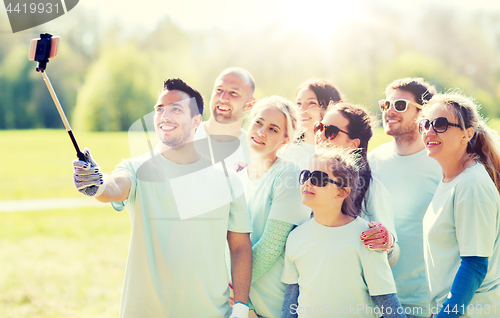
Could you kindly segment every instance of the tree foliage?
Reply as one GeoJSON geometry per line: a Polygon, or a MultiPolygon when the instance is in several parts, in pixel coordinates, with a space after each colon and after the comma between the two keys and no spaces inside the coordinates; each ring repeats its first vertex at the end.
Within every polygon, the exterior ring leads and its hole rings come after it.
{"type": "Polygon", "coordinates": [[[112,131],[127,130],[132,123],[153,110],[156,95],[160,87],[154,85],[151,81],[152,70],[147,54],[140,51],[133,45],[127,45],[123,47],[106,49],[90,68],[77,97],[77,103],[73,115],[73,121],[75,129],[103,131],[112,131]]]}
{"type": "MultiPolygon", "coordinates": [[[[72,11],[73,19],[62,28],[59,57],[49,63],[48,71],[53,85],[74,128],[89,130],[127,130],[134,121],[151,111],[164,79],[171,77],[180,77],[199,90],[205,98],[207,110],[214,80],[223,69],[232,66],[240,66],[249,70],[256,78],[256,98],[276,94],[293,99],[298,86],[307,79],[318,78],[329,80],[339,87],[349,101],[364,105],[378,113],[377,101],[384,97],[385,86],[395,79],[403,77],[422,77],[434,84],[441,93],[457,87],[482,105],[481,112],[488,117],[500,117],[500,12],[472,12],[465,14],[454,9],[430,8],[417,15],[406,14],[396,7],[376,2],[369,2],[368,16],[363,20],[345,20],[329,32],[300,27],[289,30],[278,22],[255,30],[238,33],[233,31],[184,31],[168,18],[163,21],[153,30],[139,35],[124,34],[122,27],[117,23],[103,31],[94,15],[81,11],[72,11]]],[[[0,36],[0,129],[44,127],[62,127],[60,119],[40,75],[34,71],[35,63],[26,59],[29,40],[43,32],[40,27],[18,36],[0,36]]],[[[6,21],[0,15],[0,32],[7,27],[6,21]]]]}

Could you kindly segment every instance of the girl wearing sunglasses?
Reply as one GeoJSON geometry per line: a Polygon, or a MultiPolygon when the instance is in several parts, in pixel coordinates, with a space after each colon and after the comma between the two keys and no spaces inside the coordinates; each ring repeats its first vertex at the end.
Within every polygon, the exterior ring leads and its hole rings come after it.
{"type": "Polygon", "coordinates": [[[363,107],[343,102],[330,106],[322,121],[317,123],[314,128],[317,146],[324,145],[341,147],[352,151],[356,150],[360,155],[361,159],[360,163],[364,167],[360,172],[360,182],[356,192],[354,201],[363,218],[370,222],[371,229],[361,234],[361,239],[368,248],[373,249],[387,250],[391,267],[395,265],[400,255],[399,247],[396,242],[396,235],[394,219],[390,194],[381,182],[372,176],[367,157],[368,143],[372,136],[371,121],[367,111],[363,107]]]}
{"type": "Polygon", "coordinates": [[[259,101],[253,106],[250,116],[250,123],[247,134],[247,139],[250,151],[250,161],[247,167],[239,172],[247,186],[245,193],[248,208],[251,218],[253,231],[250,236],[253,248],[252,256],[253,260],[252,282],[250,292],[250,301],[253,305],[257,314],[263,317],[280,317],[285,286],[280,280],[283,264],[283,254],[287,237],[293,227],[307,221],[310,216],[310,210],[300,202],[300,186],[297,181],[300,171],[294,164],[277,157],[276,152],[282,147],[287,145],[294,134],[297,120],[295,108],[292,102],[277,96],[272,96],[259,101]]]}
{"type": "Polygon", "coordinates": [[[443,176],[438,186],[424,218],[424,254],[430,291],[431,308],[441,308],[436,317],[458,317],[462,315],[469,317],[499,317],[500,313],[500,174],[500,142],[498,133],[487,126],[479,116],[476,105],[469,99],[457,94],[435,95],[424,109],[419,127],[428,155],[436,160],[442,167],[443,176]]]}
{"type": "Polygon", "coordinates": [[[396,294],[396,287],[385,253],[376,252],[365,248],[359,239],[359,233],[369,228],[368,222],[359,217],[360,211],[355,202],[355,190],[359,185],[358,169],[360,168],[359,155],[345,149],[334,147],[319,147],[316,152],[316,156],[311,162],[308,170],[302,171],[299,180],[301,186],[302,202],[313,210],[314,218],[301,225],[290,234],[286,244],[285,263],[281,280],[287,285],[281,318],[296,317],[301,313],[312,313],[311,317],[315,315],[321,316],[364,317],[406,317],[396,294]],[[384,311],[373,312],[375,304],[384,311]],[[355,308],[354,312],[348,308],[355,308]]]}
{"type": "Polygon", "coordinates": [[[332,84],[326,81],[320,80],[310,80],[300,85],[296,93],[295,100],[298,111],[298,120],[299,124],[297,136],[291,145],[278,154],[279,156],[296,164],[302,169],[306,169],[310,161],[313,157],[315,148],[314,129],[314,124],[322,119],[325,112],[328,106],[331,102],[336,103],[342,101],[342,95],[338,89],[332,84]]]}

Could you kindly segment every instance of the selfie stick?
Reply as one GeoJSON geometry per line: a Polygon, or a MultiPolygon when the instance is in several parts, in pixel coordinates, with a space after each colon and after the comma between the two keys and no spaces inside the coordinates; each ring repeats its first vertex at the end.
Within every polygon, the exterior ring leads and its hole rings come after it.
{"type": "Polygon", "coordinates": [[[46,74],[42,69],[41,72],[47,87],[55,104],[60,116],[67,131],[70,137],[75,149],[77,153],[77,157],[82,161],[86,161],[84,154],[80,151],[79,147],[75,138],[73,134],[69,123],[65,114],[57,97],[50,81],[46,74]]]}
{"type": "Polygon", "coordinates": [[[86,161],[84,154],[80,150],[75,138],[72,132],[70,125],[54,90],[50,81],[45,72],[46,66],[49,61],[50,54],[52,42],[52,35],[47,33],[40,35],[40,41],[44,43],[42,43],[42,47],[39,51],[37,43],[37,51],[34,59],[38,62],[37,66],[36,71],[41,73],[48,89],[54,102],[65,127],[70,137],[76,151],[78,159],[82,161],[86,161]]]}

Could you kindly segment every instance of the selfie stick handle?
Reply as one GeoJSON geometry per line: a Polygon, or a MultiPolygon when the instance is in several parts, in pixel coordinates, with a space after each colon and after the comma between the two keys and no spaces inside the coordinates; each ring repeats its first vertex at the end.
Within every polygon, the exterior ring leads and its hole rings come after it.
{"type": "Polygon", "coordinates": [[[82,161],[86,161],[85,157],[81,151],[80,150],[76,140],[73,134],[69,123],[65,114],[57,97],[55,92],[49,79],[43,69],[41,72],[47,87],[55,104],[60,116],[67,131],[70,137],[75,149],[77,153],[77,157],[82,161]]]}

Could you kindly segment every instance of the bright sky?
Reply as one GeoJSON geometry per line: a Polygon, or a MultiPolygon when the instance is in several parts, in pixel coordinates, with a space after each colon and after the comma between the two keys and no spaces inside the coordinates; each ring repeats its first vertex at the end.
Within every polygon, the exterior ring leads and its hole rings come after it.
{"type": "MultiPolygon", "coordinates": [[[[251,1],[233,0],[186,0],[180,1],[162,0],[141,0],[136,2],[116,0],[81,0],[76,9],[80,7],[92,10],[110,22],[116,20],[124,22],[131,27],[149,30],[153,29],[159,21],[168,16],[182,28],[188,30],[205,30],[210,29],[248,31],[276,22],[284,26],[302,26],[311,27],[323,23],[339,23],[347,19],[363,19],[363,9],[370,0],[314,0],[310,1],[298,0],[255,0],[251,1]]],[[[466,11],[477,10],[500,10],[500,1],[496,0],[418,0],[375,0],[379,3],[410,13],[432,5],[460,8],[466,11]]]]}
{"type": "MultiPolygon", "coordinates": [[[[85,10],[92,12],[99,17],[104,27],[118,21],[128,31],[136,32],[153,30],[159,22],[168,17],[186,31],[216,30],[230,32],[249,32],[273,24],[285,30],[296,29],[315,30],[314,34],[318,34],[316,30],[327,30],[348,20],[361,20],[365,18],[366,5],[374,1],[378,4],[394,9],[402,14],[417,16],[423,9],[433,6],[460,8],[464,12],[470,12],[476,10],[500,11],[500,0],[348,0],[274,0],[198,0],[144,0],[134,1],[112,0],[80,0],[74,11],[85,10]]],[[[71,10],[68,15],[58,18],[56,23],[59,28],[65,25],[65,19],[71,19],[71,10]]],[[[1,10],[0,14],[6,18],[6,10],[1,10]]],[[[323,36],[328,34],[319,34],[323,36]]]]}

